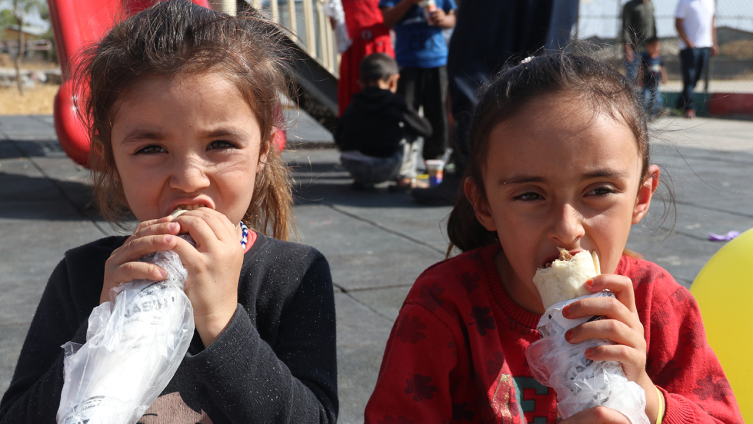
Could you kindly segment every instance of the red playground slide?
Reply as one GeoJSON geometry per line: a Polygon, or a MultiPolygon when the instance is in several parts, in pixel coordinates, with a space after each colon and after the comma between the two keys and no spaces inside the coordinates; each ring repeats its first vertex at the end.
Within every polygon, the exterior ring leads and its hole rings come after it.
{"type": "MultiPolygon", "coordinates": [[[[68,156],[82,166],[87,166],[90,143],[88,133],[76,111],[77,104],[74,100],[75,93],[73,88],[72,73],[76,63],[76,54],[83,48],[99,40],[120,20],[139,12],[161,0],[47,0],[55,37],[57,51],[63,74],[63,82],[54,100],[54,124],[60,144],[68,156]]],[[[280,149],[284,148],[285,134],[279,130],[274,144],[280,149]]],[[[209,7],[208,0],[190,0],[198,5],[209,7]]]]}

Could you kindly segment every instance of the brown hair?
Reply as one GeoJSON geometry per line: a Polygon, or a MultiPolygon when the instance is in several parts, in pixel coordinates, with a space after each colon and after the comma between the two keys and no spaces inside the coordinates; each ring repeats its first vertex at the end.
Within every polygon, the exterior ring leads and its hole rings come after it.
{"type": "Polygon", "coordinates": [[[77,76],[79,92],[90,91],[82,115],[89,128],[92,144],[89,160],[93,176],[95,200],[104,218],[120,226],[130,211],[121,185],[114,177],[115,168],[111,140],[113,106],[133,85],[146,76],[163,76],[219,72],[235,85],[256,115],[261,131],[261,153],[267,152],[266,162],[257,176],[252,200],[243,218],[245,223],[256,230],[287,241],[293,226],[291,183],[288,169],[273,145],[275,130],[284,128],[280,98],[289,91],[282,40],[285,35],[278,27],[252,10],[248,16],[235,17],[213,11],[184,0],[168,0],[157,4],[118,24],[98,43],[86,51],[77,76]]]}
{"type": "MultiPolygon", "coordinates": [[[[470,130],[471,147],[464,178],[471,177],[476,185],[481,201],[487,201],[483,179],[485,170],[490,134],[498,124],[512,118],[532,99],[563,93],[571,93],[593,107],[596,113],[605,113],[626,123],[633,133],[642,159],[642,177],[646,175],[650,160],[647,118],[633,84],[615,69],[606,63],[587,56],[568,52],[558,52],[527,59],[518,65],[503,70],[479,90],[479,102],[473,113],[470,130]]],[[[459,193],[457,201],[449,217],[447,230],[450,241],[447,257],[455,246],[464,252],[483,246],[499,242],[497,234],[486,229],[476,218],[473,206],[463,193],[459,193]]]]}

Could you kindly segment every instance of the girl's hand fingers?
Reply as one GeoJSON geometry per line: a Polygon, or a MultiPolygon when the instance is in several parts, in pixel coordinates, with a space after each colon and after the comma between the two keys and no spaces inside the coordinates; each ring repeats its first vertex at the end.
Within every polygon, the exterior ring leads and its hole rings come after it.
{"type": "Polygon", "coordinates": [[[101,303],[109,300],[109,290],[123,283],[137,279],[147,279],[159,281],[165,277],[164,270],[156,265],[138,262],[144,255],[158,251],[170,250],[174,248],[178,240],[177,236],[169,235],[157,235],[134,238],[133,236],[126,240],[125,244],[114,251],[105,263],[105,273],[102,291],[100,299],[101,303]]]}
{"type": "Polygon", "coordinates": [[[642,364],[644,360],[645,355],[642,357],[638,351],[625,345],[603,345],[597,347],[586,349],[586,358],[596,361],[613,361],[623,364],[623,368],[628,367],[628,369],[624,369],[626,375],[632,374],[634,371],[640,373],[641,369],[631,369],[634,368],[631,364],[642,364]]]}
{"type": "Polygon", "coordinates": [[[589,322],[577,326],[566,332],[565,337],[570,344],[576,344],[591,339],[608,339],[618,344],[625,345],[638,349],[645,346],[645,340],[636,333],[636,331],[624,323],[613,319],[601,319],[601,320],[589,322]]]}
{"type": "Polygon", "coordinates": [[[597,297],[578,300],[568,305],[563,308],[563,316],[570,319],[595,316],[602,316],[608,319],[613,319],[627,324],[632,328],[636,324],[637,316],[633,313],[623,304],[614,298],[608,297],[597,297]]]}
{"type": "Polygon", "coordinates": [[[134,231],[133,235],[127,240],[133,240],[144,237],[149,236],[165,234],[166,235],[177,235],[180,231],[180,226],[178,223],[169,221],[173,218],[168,217],[158,220],[154,220],[151,224],[145,225],[140,224],[134,231]],[[161,221],[166,218],[168,220],[161,221]]]}
{"type": "Polygon", "coordinates": [[[592,285],[586,284],[586,287],[593,292],[599,292],[605,290],[609,290],[614,293],[617,300],[624,305],[632,313],[637,313],[635,302],[634,290],[632,281],[629,277],[613,274],[602,274],[591,279],[592,285]]]}
{"type": "Polygon", "coordinates": [[[235,227],[224,214],[208,208],[201,208],[181,215],[174,221],[181,225],[181,232],[186,232],[191,235],[197,245],[198,250],[207,251],[215,240],[225,243],[238,239],[238,235],[235,227]]]}
{"type": "Polygon", "coordinates": [[[560,424],[580,424],[587,423],[610,424],[631,424],[627,417],[613,409],[601,406],[596,407],[587,409],[576,414],[560,422],[560,424]]]}

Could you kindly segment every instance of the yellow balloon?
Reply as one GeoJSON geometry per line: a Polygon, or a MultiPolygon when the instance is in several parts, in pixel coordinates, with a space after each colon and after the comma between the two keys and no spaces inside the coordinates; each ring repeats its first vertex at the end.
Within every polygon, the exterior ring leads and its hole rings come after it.
{"type": "Polygon", "coordinates": [[[708,341],[719,359],[732,388],[745,421],[753,423],[753,320],[747,312],[753,308],[753,229],[750,229],[726,244],[710,259],[697,276],[690,289],[700,308],[708,341]]]}

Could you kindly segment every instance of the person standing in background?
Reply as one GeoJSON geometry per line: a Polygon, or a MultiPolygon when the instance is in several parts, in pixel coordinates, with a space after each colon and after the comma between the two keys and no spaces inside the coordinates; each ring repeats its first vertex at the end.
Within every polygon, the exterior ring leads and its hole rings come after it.
{"type": "Polygon", "coordinates": [[[683,89],[678,98],[676,107],[682,112],[686,118],[694,118],[696,114],[693,98],[693,94],[695,86],[705,70],[708,64],[710,56],[716,56],[718,49],[715,22],[715,0],[679,0],[675,14],[675,25],[679,37],[678,44],[680,51],[680,62],[683,80],[683,89]]]}
{"type": "Polygon", "coordinates": [[[425,138],[422,153],[424,159],[438,159],[442,158],[448,145],[449,129],[449,120],[447,108],[447,94],[448,86],[447,69],[448,47],[442,30],[454,27],[456,6],[453,0],[381,0],[379,6],[382,10],[385,25],[394,29],[396,38],[395,43],[396,59],[400,69],[400,79],[398,83],[398,94],[402,95],[410,106],[416,110],[423,106],[423,114],[431,123],[434,133],[429,137],[425,138]]]}
{"type": "Polygon", "coordinates": [[[637,79],[640,62],[640,53],[645,47],[645,41],[656,36],[656,24],[654,14],[654,6],[651,0],[630,0],[623,6],[622,15],[622,28],[620,38],[623,45],[626,76],[629,80],[635,83],[637,79]]]}
{"type": "Polygon", "coordinates": [[[449,54],[447,68],[452,115],[454,119],[453,130],[453,152],[441,183],[436,186],[411,190],[411,195],[417,203],[429,206],[454,205],[458,195],[471,143],[469,131],[472,113],[478,101],[476,91],[511,60],[519,61],[542,50],[557,50],[567,47],[578,12],[579,0],[528,0],[524,2],[516,0],[459,0],[456,25],[449,43],[449,54]]]}
{"type": "Polygon", "coordinates": [[[352,96],[361,90],[359,83],[360,74],[359,67],[362,60],[367,56],[374,53],[384,53],[391,57],[395,56],[388,28],[383,23],[383,18],[379,8],[379,0],[342,0],[342,4],[345,15],[345,21],[352,44],[341,56],[340,71],[340,77],[338,83],[338,116],[341,116],[352,100],[352,96]]]}

